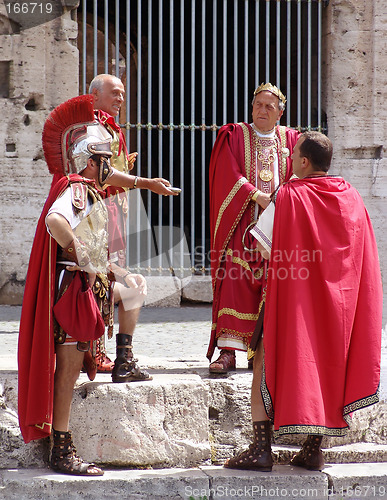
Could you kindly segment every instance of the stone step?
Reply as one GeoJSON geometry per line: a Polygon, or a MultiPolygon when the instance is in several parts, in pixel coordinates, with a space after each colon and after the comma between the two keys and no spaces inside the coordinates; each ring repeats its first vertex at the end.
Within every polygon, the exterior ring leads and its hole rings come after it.
{"type": "Polygon", "coordinates": [[[189,469],[177,468],[150,470],[106,470],[104,476],[96,478],[77,477],[55,473],[46,469],[18,469],[0,470],[0,499],[15,500],[77,500],[81,498],[88,500],[177,500],[181,499],[192,500],[206,499],[245,500],[253,498],[272,498],[278,500],[282,498],[297,499],[338,500],[345,498],[385,498],[387,494],[387,464],[368,463],[366,464],[334,464],[325,466],[322,472],[311,472],[300,468],[283,465],[274,465],[272,472],[236,471],[214,466],[205,466],[189,469]]]}
{"type": "MultiPolygon", "coordinates": [[[[109,374],[98,374],[94,382],[89,382],[85,374],[81,374],[74,394],[71,420],[70,424],[75,444],[79,453],[85,460],[116,467],[151,467],[155,468],[176,467],[194,467],[199,465],[222,464],[224,460],[247,447],[251,441],[250,400],[251,372],[241,370],[223,378],[208,378],[208,370],[198,369],[193,373],[183,373],[179,370],[151,370],[153,381],[122,384],[112,384],[109,374]]],[[[344,440],[324,438],[323,444],[327,461],[332,463],[367,462],[387,462],[387,448],[385,437],[385,418],[387,407],[386,402],[354,413],[352,429],[344,440]]],[[[0,373],[0,468],[35,467],[45,467],[48,462],[49,448],[48,439],[24,444],[20,434],[17,416],[17,375],[14,371],[0,373]]],[[[290,445],[298,445],[304,440],[304,436],[275,440],[273,450],[278,464],[288,463],[296,448],[290,445]]]]}

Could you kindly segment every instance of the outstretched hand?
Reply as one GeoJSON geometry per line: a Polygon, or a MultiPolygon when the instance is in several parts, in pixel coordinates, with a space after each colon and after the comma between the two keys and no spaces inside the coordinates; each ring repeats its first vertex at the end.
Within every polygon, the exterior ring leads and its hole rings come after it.
{"type": "Polygon", "coordinates": [[[150,182],[149,188],[151,191],[157,194],[168,196],[172,195],[175,196],[179,194],[180,193],[175,192],[170,189],[171,185],[169,181],[163,178],[151,178],[153,179],[149,179],[149,184],[150,182]]]}

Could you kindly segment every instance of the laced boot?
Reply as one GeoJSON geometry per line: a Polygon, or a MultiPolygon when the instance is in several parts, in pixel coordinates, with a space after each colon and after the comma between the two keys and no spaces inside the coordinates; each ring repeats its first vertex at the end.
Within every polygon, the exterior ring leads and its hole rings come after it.
{"type": "Polygon", "coordinates": [[[227,468],[249,470],[265,471],[268,472],[272,470],[273,462],[271,452],[271,423],[268,421],[259,421],[253,422],[253,431],[254,435],[253,442],[247,450],[232,458],[228,459],[224,465],[227,468]]]}
{"type": "Polygon", "coordinates": [[[71,432],[67,432],[57,431],[53,429],[53,445],[50,462],[51,469],[57,472],[74,475],[89,476],[103,476],[103,471],[93,463],[88,463],[78,456],[72,441],[71,432]]]}
{"type": "Polygon", "coordinates": [[[132,343],[132,336],[125,334],[116,334],[116,357],[112,374],[112,379],[114,383],[137,381],[151,380],[152,378],[147,371],[140,368],[136,363],[138,360],[133,358],[131,341],[132,343]]]}
{"type": "Polygon", "coordinates": [[[321,471],[325,464],[323,454],[320,448],[323,436],[318,435],[308,435],[308,436],[301,449],[290,461],[290,465],[297,466],[305,468],[309,470],[317,471],[321,471]]]}

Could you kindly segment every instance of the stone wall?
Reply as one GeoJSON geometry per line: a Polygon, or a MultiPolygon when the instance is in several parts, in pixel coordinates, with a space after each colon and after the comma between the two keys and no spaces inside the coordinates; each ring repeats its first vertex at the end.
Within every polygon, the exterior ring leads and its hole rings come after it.
{"type": "Polygon", "coordinates": [[[69,98],[78,94],[78,50],[76,45],[77,27],[74,10],[77,2],[66,0],[62,15],[44,24],[40,24],[23,29],[21,25],[6,16],[4,1],[0,5],[0,65],[3,69],[2,74],[3,87],[0,102],[2,118],[0,122],[0,157],[1,173],[0,196],[1,202],[0,229],[3,241],[0,247],[0,303],[11,304],[21,304],[30,251],[37,221],[48,193],[52,177],[49,173],[43,157],[41,142],[42,127],[49,112],[57,105],[69,98]]]}
{"type": "MultiPolygon", "coordinates": [[[[363,198],[370,215],[377,239],[384,287],[386,298],[387,288],[387,234],[386,230],[387,206],[387,172],[385,115],[387,111],[387,102],[384,98],[387,79],[386,50],[387,42],[387,4],[382,0],[331,0],[326,11],[323,46],[325,50],[323,58],[324,69],[323,73],[324,105],[328,118],[328,134],[334,145],[334,157],[332,173],[341,175],[358,189],[363,198]]],[[[385,305],[383,324],[387,323],[387,309],[385,305]]]]}

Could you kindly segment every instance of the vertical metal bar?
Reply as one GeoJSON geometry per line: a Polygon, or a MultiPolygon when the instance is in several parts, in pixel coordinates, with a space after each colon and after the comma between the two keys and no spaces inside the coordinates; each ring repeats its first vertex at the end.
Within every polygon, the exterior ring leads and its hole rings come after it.
{"type": "Polygon", "coordinates": [[[290,127],[291,121],[291,109],[290,105],[291,99],[291,0],[287,0],[287,72],[286,70],[287,76],[286,90],[287,102],[287,126],[290,127]]]}
{"type": "Polygon", "coordinates": [[[301,0],[298,0],[297,7],[297,127],[301,128],[301,27],[302,29],[301,22],[301,0]]]}
{"type": "Polygon", "coordinates": [[[94,0],[93,5],[93,77],[97,75],[98,71],[98,19],[97,4],[97,0],[94,0]]]}
{"type": "Polygon", "coordinates": [[[119,54],[120,42],[119,23],[119,18],[120,14],[119,10],[120,4],[119,0],[116,0],[115,7],[115,63],[116,69],[115,74],[118,78],[119,76],[119,54]]]}
{"type": "Polygon", "coordinates": [[[312,85],[311,80],[312,61],[311,50],[311,42],[312,36],[311,31],[312,27],[311,12],[311,0],[308,0],[307,19],[308,26],[307,31],[307,91],[307,126],[309,130],[311,126],[311,89],[312,85]]]}
{"type": "Polygon", "coordinates": [[[244,2],[244,83],[243,102],[244,112],[243,119],[246,123],[248,120],[248,84],[249,80],[248,75],[249,77],[248,54],[248,30],[249,26],[248,13],[248,1],[246,0],[244,2]]]}
{"type": "Polygon", "coordinates": [[[259,0],[255,0],[255,21],[254,25],[255,27],[255,63],[254,82],[254,86],[257,87],[260,83],[260,78],[259,65],[260,61],[259,52],[259,45],[260,25],[259,21],[260,17],[260,4],[259,0]]]}
{"type": "MultiPolygon", "coordinates": [[[[205,132],[204,128],[201,132],[201,253],[200,251],[201,259],[201,266],[204,270],[205,263],[204,261],[205,249],[205,231],[206,227],[205,204],[206,167],[205,162],[205,132]]],[[[202,0],[202,12],[201,25],[202,33],[201,56],[202,63],[201,66],[201,125],[206,123],[205,109],[206,83],[206,65],[207,67],[206,58],[206,31],[205,0],[202,0]]]]}
{"type": "MultiPolygon", "coordinates": [[[[130,32],[131,34],[130,25],[131,21],[130,14],[130,0],[126,0],[126,54],[126,123],[130,123],[130,107],[131,99],[130,70],[131,59],[130,40],[130,32]]],[[[126,142],[129,151],[130,145],[130,131],[128,126],[126,129],[126,142]]]]}
{"type": "Polygon", "coordinates": [[[108,0],[105,0],[104,3],[104,71],[107,75],[108,71],[109,57],[109,35],[108,14],[108,0]]]}
{"type": "MultiPolygon", "coordinates": [[[[170,0],[170,18],[169,23],[170,27],[169,48],[169,115],[169,123],[173,124],[174,120],[173,116],[174,112],[174,0],[170,0]]],[[[173,243],[173,204],[174,202],[173,197],[169,197],[169,251],[171,262],[171,267],[174,268],[173,254],[172,250],[174,246],[173,243]]],[[[169,132],[169,180],[173,186],[174,185],[173,170],[173,163],[174,159],[173,152],[173,128],[169,132]]]]}
{"type": "Polygon", "coordinates": [[[227,0],[223,0],[223,76],[223,86],[222,93],[223,105],[222,122],[224,125],[227,121],[227,60],[228,56],[227,49],[227,0]]]}
{"type": "MultiPolygon", "coordinates": [[[[218,67],[217,62],[218,47],[217,40],[217,13],[218,7],[217,0],[213,0],[213,12],[212,35],[212,45],[213,49],[212,58],[212,124],[217,124],[217,71],[218,67]]],[[[212,145],[216,138],[216,132],[214,129],[211,134],[212,138],[212,145]]],[[[209,263],[211,263],[211,254],[209,251],[207,254],[207,248],[205,254],[209,256],[209,263]]],[[[205,198],[203,204],[203,213],[205,209],[205,198]]]]}
{"type": "MultiPolygon", "coordinates": [[[[184,169],[186,161],[185,161],[184,138],[184,130],[182,126],[179,133],[180,143],[180,186],[183,190],[179,196],[180,200],[180,267],[181,273],[183,276],[184,268],[184,237],[185,219],[184,215],[185,197],[184,187],[185,177],[185,173],[184,169]]],[[[180,59],[180,73],[179,77],[180,81],[180,87],[179,91],[180,95],[180,124],[184,124],[184,115],[185,109],[184,105],[185,87],[185,68],[184,64],[185,46],[184,42],[185,36],[184,23],[185,19],[184,2],[180,2],[180,59]]]]}
{"type": "Polygon", "coordinates": [[[322,85],[321,78],[322,58],[321,53],[322,55],[321,49],[322,49],[321,45],[322,41],[322,3],[323,2],[319,1],[318,6],[318,31],[317,54],[317,59],[318,57],[317,66],[317,115],[318,113],[317,120],[317,127],[320,132],[322,127],[321,106],[321,95],[322,85]]]}
{"type": "MultiPolygon", "coordinates": [[[[163,0],[159,0],[158,35],[158,110],[158,122],[163,124],[163,0]]],[[[159,259],[159,270],[161,273],[162,267],[163,244],[162,231],[162,206],[163,196],[158,196],[158,236],[157,240],[159,259]]],[[[163,132],[161,128],[158,133],[158,169],[159,177],[163,177],[162,173],[163,157],[163,145],[162,141],[163,137],[163,132]]]]}
{"type": "MultiPolygon", "coordinates": [[[[142,25],[141,21],[142,13],[142,4],[141,0],[138,0],[137,5],[137,123],[141,123],[142,95],[142,81],[141,77],[142,71],[142,25]]],[[[136,262],[139,267],[141,260],[141,216],[141,207],[142,199],[138,192],[137,194],[136,201],[136,262]]],[[[139,154],[136,161],[138,174],[140,175],[141,171],[141,129],[137,127],[137,147],[139,154]]]]}
{"type": "MultiPolygon", "coordinates": [[[[218,54],[217,45],[217,0],[213,0],[213,13],[212,36],[212,49],[213,47],[212,56],[212,123],[215,124],[217,123],[217,52],[218,54]]],[[[216,136],[215,129],[212,133],[212,139],[214,143],[216,136]]]]}
{"type": "MultiPolygon", "coordinates": [[[[195,16],[196,10],[196,0],[192,0],[191,9],[191,83],[191,114],[190,118],[192,126],[195,122],[195,82],[196,76],[195,72],[196,62],[196,52],[195,54],[196,38],[195,34],[196,26],[196,20],[195,16]]],[[[195,244],[196,240],[195,227],[195,197],[196,193],[195,176],[195,131],[192,127],[191,134],[191,153],[190,157],[191,175],[191,255],[194,260],[195,254],[195,244]]]]}
{"type": "Polygon", "coordinates": [[[281,50],[280,52],[281,47],[280,38],[281,31],[280,8],[280,2],[281,1],[277,0],[276,7],[276,84],[279,89],[281,87],[280,76],[281,54],[281,50]]]}
{"type": "Polygon", "coordinates": [[[234,18],[233,35],[234,33],[233,48],[234,74],[233,83],[233,97],[234,95],[233,102],[233,121],[236,122],[238,121],[238,4],[237,6],[238,0],[234,0],[234,18]]]}
{"type": "MultiPolygon", "coordinates": [[[[126,31],[127,35],[126,40],[126,62],[125,60],[126,68],[126,108],[125,119],[127,124],[131,123],[130,122],[130,57],[130,0],[126,0],[126,31]]],[[[126,220],[126,234],[128,235],[127,239],[126,258],[126,264],[129,265],[130,261],[130,249],[129,245],[130,239],[130,228],[129,224],[130,218],[128,212],[128,216],[126,220]]],[[[126,128],[126,143],[129,152],[130,150],[130,131],[128,125],[126,128]]],[[[130,210],[130,205],[128,202],[128,206],[130,210]]],[[[127,193],[127,200],[129,195],[127,193]]]]}
{"type": "Polygon", "coordinates": [[[83,0],[82,9],[82,93],[86,95],[86,86],[87,78],[86,80],[87,70],[87,53],[86,46],[87,40],[86,36],[87,32],[86,27],[87,29],[87,0],[83,0]]]}
{"type": "Polygon", "coordinates": [[[266,82],[270,82],[270,0],[266,0],[266,57],[265,55],[266,69],[265,76],[266,82]]]}
{"type": "MultiPolygon", "coordinates": [[[[153,11],[152,6],[152,0],[148,0],[148,54],[147,61],[148,65],[147,70],[148,81],[147,88],[147,122],[152,124],[152,72],[153,62],[152,58],[153,40],[153,20],[152,15],[153,11]]],[[[147,235],[147,252],[148,268],[151,269],[152,241],[152,233],[151,229],[152,217],[152,212],[151,193],[148,193],[147,198],[147,216],[149,221],[147,235]]],[[[151,161],[152,157],[152,128],[147,131],[147,172],[148,178],[152,177],[151,161]]]]}

